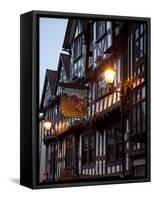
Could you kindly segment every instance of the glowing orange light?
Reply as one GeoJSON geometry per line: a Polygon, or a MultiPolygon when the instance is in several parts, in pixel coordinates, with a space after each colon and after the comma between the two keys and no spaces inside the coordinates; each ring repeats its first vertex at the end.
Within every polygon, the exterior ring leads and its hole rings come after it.
{"type": "Polygon", "coordinates": [[[116,72],[113,68],[110,68],[106,69],[104,73],[105,75],[105,79],[106,83],[112,84],[113,83],[116,72]]]}
{"type": "Polygon", "coordinates": [[[45,121],[44,124],[45,130],[49,131],[51,128],[52,123],[49,121],[45,121]]]}

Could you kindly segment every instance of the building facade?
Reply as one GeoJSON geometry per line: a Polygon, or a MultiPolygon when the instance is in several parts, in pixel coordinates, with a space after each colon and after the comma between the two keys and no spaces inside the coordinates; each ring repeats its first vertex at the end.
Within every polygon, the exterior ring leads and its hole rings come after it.
{"type": "Polygon", "coordinates": [[[60,54],[57,71],[47,70],[44,85],[40,107],[40,134],[43,135],[39,145],[45,150],[44,157],[40,152],[40,157],[41,181],[45,181],[52,182],[59,181],[84,180],[98,178],[105,180],[111,178],[142,177],[146,176],[146,167],[147,163],[146,158],[146,99],[146,63],[147,58],[146,53],[146,24],[142,23],[133,23],[113,21],[107,21],[81,20],[69,19],[63,44],[63,51],[65,52],[60,54]],[[61,111],[61,99],[65,88],[81,89],[85,92],[87,101],[87,114],[83,117],[65,117],[61,111]],[[112,65],[116,71],[114,80],[112,84],[107,84],[105,80],[105,69],[112,65]],[[45,131],[44,123],[50,121],[52,127],[45,131]],[[42,157],[44,158],[44,169],[41,163],[42,157]]]}

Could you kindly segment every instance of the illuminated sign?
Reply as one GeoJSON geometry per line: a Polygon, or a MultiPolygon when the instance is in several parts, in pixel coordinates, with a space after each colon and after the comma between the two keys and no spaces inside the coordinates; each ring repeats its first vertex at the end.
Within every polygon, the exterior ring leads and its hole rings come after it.
{"type": "Polygon", "coordinates": [[[61,100],[61,113],[65,116],[63,117],[77,118],[81,118],[87,115],[87,94],[85,90],[80,89],[64,88],[63,93],[61,100]]]}

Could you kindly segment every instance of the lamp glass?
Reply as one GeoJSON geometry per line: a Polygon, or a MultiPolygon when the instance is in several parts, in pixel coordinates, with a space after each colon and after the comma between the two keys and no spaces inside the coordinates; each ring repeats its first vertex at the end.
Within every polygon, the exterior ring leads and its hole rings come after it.
{"type": "Polygon", "coordinates": [[[51,122],[50,121],[46,121],[45,123],[44,121],[44,126],[47,131],[49,131],[51,128],[51,122]]]}
{"type": "Polygon", "coordinates": [[[106,83],[112,84],[113,83],[116,71],[114,69],[110,68],[106,70],[105,69],[104,75],[105,73],[105,79],[106,83]]]}

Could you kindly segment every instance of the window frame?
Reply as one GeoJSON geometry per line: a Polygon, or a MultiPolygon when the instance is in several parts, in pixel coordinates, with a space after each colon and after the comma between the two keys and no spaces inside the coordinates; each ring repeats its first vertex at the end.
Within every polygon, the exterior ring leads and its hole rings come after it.
{"type": "Polygon", "coordinates": [[[98,20],[94,23],[96,23],[95,27],[96,25],[95,29],[96,33],[96,41],[94,42],[97,42],[103,38],[106,34],[107,30],[107,26],[106,21],[100,20],[98,20]],[[98,32],[101,30],[101,32],[101,33],[98,32]],[[104,26],[102,26],[103,23],[104,26]],[[100,30],[100,26],[101,28],[100,30]],[[104,27],[104,31],[103,29],[104,27]]]}
{"type": "Polygon", "coordinates": [[[78,35],[76,35],[78,36],[74,38],[72,52],[73,50],[73,63],[77,61],[82,55],[82,51],[83,39],[83,34],[81,33],[78,35]],[[74,49],[77,48],[77,50],[74,49]]]}
{"type": "Polygon", "coordinates": [[[95,133],[89,133],[91,134],[86,134],[82,135],[82,166],[85,167],[94,166],[96,158],[96,137],[95,133]],[[87,151],[84,151],[84,141],[85,137],[87,140],[87,151]],[[90,148],[90,142],[91,138],[94,138],[93,143],[94,141],[93,146],[94,144],[93,148],[90,148]],[[93,151],[93,157],[94,158],[90,159],[90,152],[92,156],[92,152],[90,151],[93,151]],[[85,160],[87,161],[84,161],[84,156],[85,158],[84,154],[88,156],[87,157],[85,160]]]}
{"type": "Polygon", "coordinates": [[[113,163],[118,161],[122,159],[122,155],[123,151],[122,150],[122,133],[118,139],[118,129],[120,132],[120,123],[117,124],[116,124],[108,129],[107,130],[107,147],[106,145],[107,151],[107,163],[113,163]],[[121,145],[121,152],[121,156],[117,156],[118,154],[120,155],[120,154],[117,150],[117,146],[120,145],[121,145]],[[112,138],[113,142],[109,144],[109,135],[111,140],[112,138]],[[112,160],[111,157],[109,155],[113,156],[112,157],[112,160]],[[112,148],[112,151],[109,149],[112,148]]]}
{"type": "Polygon", "coordinates": [[[133,59],[133,64],[136,64],[137,63],[145,56],[146,52],[146,27],[145,29],[146,24],[142,23],[142,24],[137,24],[134,29],[133,38],[134,47],[133,50],[134,48],[133,56],[134,54],[133,59]],[[142,40],[142,46],[143,44],[142,48],[143,46],[142,52],[142,56],[141,53],[141,38],[142,40]],[[141,33],[141,27],[143,25],[143,29],[141,33]],[[138,42],[138,47],[136,46],[136,42],[138,42]],[[138,30],[138,34],[137,32],[138,30]],[[137,33],[137,37],[136,35],[137,33]]]}
{"type": "Polygon", "coordinates": [[[146,88],[145,84],[140,84],[140,85],[134,88],[131,93],[131,111],[130,115],[131,121],[131,130],[132,134],[141,133],[145,131],[146,129],[146,98],[146,88]],[[142,111],[142,106],[144,103],[144,111],[145,115],[143,118],[142,111]],[[142,97],[142,90],[144,87],[144,94],[142,97]],[[143,120],[144,118],[144,122],[143,120]]]}
{"type": "Polygon", "coordinates": [[[65,168],[72,168],[73,166],[73,136],[68,136],[65,141],[66,143],[66,147],[65,162],[65,168]]]}
{"type": "Polygon", "coordinates": [[[95,83],[96,84],[95,91],[95,100],[97,100],[102,97],[106,94],[108,93],[108,88],[106,86],[104,75],[102,75],[104,74],[100,75],[96,78],[95,83]],[[101,87],[100,86],[100,82],[103,84],[101,85],[105,87],[101,87]]]}

